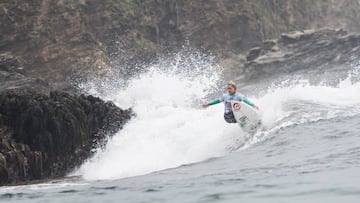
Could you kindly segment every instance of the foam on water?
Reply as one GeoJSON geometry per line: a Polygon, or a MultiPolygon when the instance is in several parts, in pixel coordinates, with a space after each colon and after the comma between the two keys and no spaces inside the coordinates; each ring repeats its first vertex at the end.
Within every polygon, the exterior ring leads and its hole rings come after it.
{"type": "MultiPolygon", "coordinates": [[[[166,58],[148,67],[146,71],[128,81],[125,86],[114,87],[111,83],[102,85],[101,95],[95,85],[86,84],[88,91],[114,103],[123,108],[132,107],[136,115],[124,128],[110,139],[104,150],[99,150],[95,156],[84,164],[76,173],[88,180],[107,179],[115,179],[139,175],[201,161],[214,157],[223,156],[242,146],[250,147],[252,143],[262,140],[260,135],[249,139],[249,135],[244,134],[238,126],[225,123],[222,117],[223,111],[223,105],[213,106],[205,110],[200,108],[200,104],[209,99],[209,95],[220,95],[224,88],[225,81],[222,76],[222,70],[210,56],[194,53],[179,53],[173,57],[166,58]]],[[[341,81],[334,87],[323,85],[311,85],[307,80],[283,81],[279,84],[271,86],[263,93],[258,92],[248,96],[263,110],[263,122],[265,129],[262,133],[262,137],[268,132],[290,125],[341,116],[351,115],[360,111],[360,83],[352,80],[355,71],[345,80],[341,81]]]]}

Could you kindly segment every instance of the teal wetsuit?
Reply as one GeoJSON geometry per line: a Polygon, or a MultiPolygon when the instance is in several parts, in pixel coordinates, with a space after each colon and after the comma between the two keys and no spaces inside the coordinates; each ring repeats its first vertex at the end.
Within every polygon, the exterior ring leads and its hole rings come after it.
{"type": "Polygon", "coordinates": [[[237,93],[231,94],[225,94],[220,98],[209,102],[209,105],[214,105],[223,102],[225,103],[224,115],[224,119],[229,123],[236,123],[236,119],[234,117],[232,110],[231,104],[231,100],[242,101],[247,104],[251,106],[254,106],[254,104],[241,94],[236,92],[237,93]]]}

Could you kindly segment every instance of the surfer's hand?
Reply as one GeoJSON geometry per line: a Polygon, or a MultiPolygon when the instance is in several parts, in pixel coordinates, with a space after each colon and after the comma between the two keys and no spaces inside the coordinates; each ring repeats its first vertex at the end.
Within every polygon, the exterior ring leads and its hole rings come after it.
{"type": "Polygon", "coordinates": [[[210,105],[208,104],[203,104],[202,107],[204,108],[206,108],[210,105]]]}
{"type": "Polygon", "coordinates": [[[255,105],[253,105],[253,109],[254,108],[257,110],[259,110],[259,107],[255,105]]]}

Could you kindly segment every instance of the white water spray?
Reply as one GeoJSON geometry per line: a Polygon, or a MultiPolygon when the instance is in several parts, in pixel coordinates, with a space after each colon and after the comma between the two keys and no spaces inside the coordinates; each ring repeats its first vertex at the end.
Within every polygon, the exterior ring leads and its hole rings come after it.
{"type": "MultiPolygon", "coordinates": [[[[212,58],[195,52],[187,53],[179,53],[174,57],[162,60],[158,63],[149,67],[147,71],[130,80],[125,87],[115,87],[110,84],[108,89],[102,89],[100,96],[106,100],[111,100],[121,107],[132,107],[137,115],[128,124],[109,141],[104,151],[100,151],[83,165],[77,173],[89,180],[106,179],[114,179],[139,175],[201,161],[214,157],[222,156],[241,146],[248,146],[258,141],[256,135],[252,141],[240,130],[239,126],[225,123],[222,117],[223,113],[223,105],[217,105],[204,110],[200,108],[201,102],[205,102],[210,94],[220,94],[225,82],[222,77],[222,69],[214,63],[212,58]]],[[[349,115],[360,112],[360,83],[351,81],[350,75],[346,80],[342,81],[335,87],[323,85],[311,85],[307,80],[285,81],[279,85],[270,87],[261,97],[256,98],[248,95],[263,111],[263,124],[268,132],[294,124],[304,123],[324,119],[349,115]]],[[[97,94],[98,92],[94,85],[87,85],[91,94],[97,94]]],[[[108,86],[102,85],[103,88],[108,86]]]]}
{"type": "Polygon", "coordinates": [[[150,67],[148,71],[129,81],[127,87],[120,89],[115,94],[112,89],[112,94],[106,94],[106,99],[110,100],[122,107],[132,107],[137,116],[109,141],[104,151],[100,151],[90,160],[82,166],[79,172],[86,179],[113,179],[139,175],[200,161],[213,157],[222,156],[226,154],[232,149],[236,148],[242,143],[244,138],[237,125],[229,125],[224,122],[222,117],[223,111],[223,106],[219,105],[206,109],[201,109],[200,103],[205,102],[207,94],[216,92],[218,83],[222,81],[222,69],[211,61],[208,56],[201,56],[190,54],[185,57],[173,58],[174,62],[163,61],[150,67]]]}

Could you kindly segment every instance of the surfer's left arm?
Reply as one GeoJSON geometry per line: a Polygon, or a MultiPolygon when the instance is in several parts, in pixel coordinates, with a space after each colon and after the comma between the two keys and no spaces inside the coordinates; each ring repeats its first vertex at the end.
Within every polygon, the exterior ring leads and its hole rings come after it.
{"type": "Polygon", "coordinates": [[[259,107],[257,106],[247,98],[246,97],[242,97],[244,98],[242,99],[244,103],[248,104],[249,105],[258,110],[259,110],[259,107]]]}

